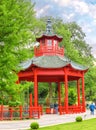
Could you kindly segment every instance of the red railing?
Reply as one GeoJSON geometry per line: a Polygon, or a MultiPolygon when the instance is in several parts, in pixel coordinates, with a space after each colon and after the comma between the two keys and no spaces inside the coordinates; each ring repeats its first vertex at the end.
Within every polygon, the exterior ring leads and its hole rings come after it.
{"type": "MultiPolygon", "coordinates": [[[[72,106],[68,106],[68,113],[67,114],[81,113],[85,111],[83,111],[83,106],[81,105],[82,106],[73,105],[72,106]]],[[[65,106],[59,106],[58,108],[58,112],[61,114],[59,115],[66,114],[66,110],[65,106]]],[[[52,108],[46,108],[46,114],[55,114],[56,113],[54,108],[50,109],[52,108]]]]}
{"type": "Polygon", "coordinates": [[[28,118],[26,119],[30,118],[28,119],[33,118],[40,118],[40,114],[41,116],[43,114],[42,110],[42,106],[33,107],[35,106],[29,107],[22,107],[24,106],[13,107],[5,106],[1,105],[0,108],[0,120],[8,120],[19,119],[28,118]]]}
{"type": "MultiPolygon", "coordinates": [[[[80,106],[76,105],[71,105],[73,106],[68,106],[68,114],[70,114],[74,113],[72,114],[76,113],[80,113],[85,112],[83,110],[83,106],[81,104],[80,106]]],[[[59,106],[59,110],[60,114],[61,115],[66,113],[66,109],[65,106],[59,106]]]]}
{"type": "MultiPolygon", "coordinates": [[[[39,106],[35,107],[34,106],[24,107],[23,106],[13,107],[5,106],[1,105],[0,108],[0,120],[6,120],[21,119],[19,120],[24,119],[29,119],[36,118],[40,118],[40,114],[41,115],[43,114],[42,107],[43,106],[39,106]]],[[[82,105],[78,106],[76,105],[72,105],[74,106],[68,106],[68,112],[67,114],[81,113],[84,112],[83,106],[82,105]]],[[[66,114],[66,110],[65,106],[59,106],[58,109],[58,111],[60,115],[65,114],[66,114]]],[[[46,108],[46,114],[56,114],[57,112],[56,113],[55,109],[52,108],[52,110],[49,106],[49,108],[46,108]]]]}
{"type": "Polygon", "coordinates": [[[59,55],[64,56],[64,48],[63,48],[56,46],[39,46],[41,47],[36,47],[34,48],[34,52],[35,56],[40,56],[45,54],[46,55],[59,55]]]}

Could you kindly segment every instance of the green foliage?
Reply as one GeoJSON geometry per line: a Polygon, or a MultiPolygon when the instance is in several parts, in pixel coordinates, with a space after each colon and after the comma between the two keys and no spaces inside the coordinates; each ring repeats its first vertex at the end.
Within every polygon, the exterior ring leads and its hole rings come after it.
{"type": "Polygon", "coordinates": [[[83,120],[81,116],[77,116],[75,120],[77,121],[75,122],[82,122],[82,120],[83,120]]]}
{"type": "Polygon", "coordinates": [[[9,105],[10,107],[14,106],[17,107],[15,106],[20,106],[21,104],[21,102],[16,100],[17,101],[9,101],[9,105]]]}
{"type": "Polygon", "coordinates": [[[72,89],[69,89],[68,99],[69,105],[74,105],[76,102],[76,92],[75,94],[74,89],[70,88],[72,89]]]}
{"type": "MultiPolygon", "coordinates": [[[[27,58],[32,57],[33,53],[32,50],[33,52],[32,42],[34,41],[35,37],[33,33],[32,32],[34,29],[35,24],[36,26],[36,21],[34,9],[34,6],[30,0],[24,1],[26,0],[11,0],[5,1],[7,0],[3,0],[1,1],[0,2],[0,99],[2,98],[2,94],[5,97],[9,95],[11,95],[15,98],[17,97],[18,99],[17,92],[18,92],[17,90],[19,87],[14,83],[18,80],[17,78],[16,71],[17,73],[20,69],[21,68],[17,67],[20,62],[27,59],[27,58]],[[28,47],[29,45],[30,47],[30,48],[28,47]]],[[[9,101],[6,102],[5,99],[2,99],[5,104],[9,101]]]]}
{"type": "Polygon", "coordinates": [[[37,122],[33,122],[30,124],[30,128],[33,130],[37,130],[39,128],[39,124],[37,122]]]}
{"type": "Polygon", "coordinates": [[[96,95],[95,97],[96,93],[96,66],[91,66],[93,67],[90,67],[88,72],[87,73],[85,77],[85,85],[86,99],[88,101],[96,101],[96,95]]]}
{"type": "MultiPolygon", "coordinates": [[[[63,46],[65,50],[64,52],[67,57],[76,62],[84,65],[88,65],[88,66],[92,65],[93,61],[93,57],[91,53],[91,49],[92,49],[89,45],[85,40],[86,35],[85,34],[82,30],[82,29],[76,22],[64,23],[62,19],[58,18],[55,18],[51,17],[53,25],[53,33],[54,31],[56,35],[57,34],[63,37],[63,41],[60,44],[60,46],[63,46]]],[[[44,17],[40,19],[43,23],[44,25],[46,24],[45,20],[46,22],[47,17],[44,17]]],[[[43,29],[44,27],[43,31],[45,28],[45,26],[42,26],[43,29]]],[[[39,32],[41,33],[40,29],[39,32]]]]}

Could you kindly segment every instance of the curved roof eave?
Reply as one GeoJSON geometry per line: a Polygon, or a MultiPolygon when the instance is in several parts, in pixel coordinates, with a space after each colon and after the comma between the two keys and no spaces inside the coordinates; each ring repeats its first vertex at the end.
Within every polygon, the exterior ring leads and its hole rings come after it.
{"type": "Polygon", "coordinates": [[[88,69],[88,68],[76,63],[65,57],[55,56],[41,56],[39,57],[33,57],[32,59],[28,60],[27,61],[22,63],[19,65],[22,69],[23,70],[27,69],[32,65],[34,65],[41,68],[47,68],[45,69],[50,68],[60,68],[70,65],[70,67],[71,67],[76,70],[87,71],[88,69]]]}
{"type": "Polygon", "coordinates": [[[21,67],[21,70],[24,70],[28,68],[32,65],[32,60],[28,60],[19,64],[19,67],[21,67]]]}
{"type": "Polygon", "coordinates": [[[88,70],[88,67],[83,66],[72,61],[71,60],[70,64],[72,68],[77,70],[86,71],[88,70]]]}

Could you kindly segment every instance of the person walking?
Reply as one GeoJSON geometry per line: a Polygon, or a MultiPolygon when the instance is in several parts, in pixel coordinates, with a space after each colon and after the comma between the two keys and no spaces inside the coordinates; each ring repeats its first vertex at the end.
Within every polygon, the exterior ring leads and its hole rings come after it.
{"type": "Polygon", "coordinates": [[[89,107],[91,114],[92,115],[94,115],[95,106],[92,102],[89,107]]]}

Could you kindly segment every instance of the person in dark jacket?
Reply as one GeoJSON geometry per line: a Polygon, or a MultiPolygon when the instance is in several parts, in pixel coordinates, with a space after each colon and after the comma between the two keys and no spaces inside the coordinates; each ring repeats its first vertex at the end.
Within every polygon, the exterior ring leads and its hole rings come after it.
{"type": "Polygon", "coordinates": [[[92,102],[89,107],[91,114],[92,115],[94,115],[95,106],[92,102]]]}
{"type": "Polygon", "coordinates": [[[58,114],[58,104],[56,102],[54,105],[55,113],[58,114]]]}

